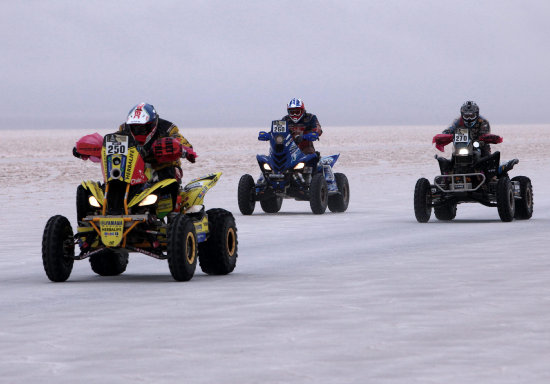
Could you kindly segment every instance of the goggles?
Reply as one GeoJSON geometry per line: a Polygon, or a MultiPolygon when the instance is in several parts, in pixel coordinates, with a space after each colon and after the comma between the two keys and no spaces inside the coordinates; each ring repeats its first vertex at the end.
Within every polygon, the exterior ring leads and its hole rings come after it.
{"type": "Polygon", "coordinates": [[[293,117],[297,117],[302,115],[303,114],[303,110],[299,108],[291,108],[293,109],[288,109],[288,112],[289,116],[293,117]]]}
{"type": "Polygon", "coordinates": [[[477,114],[472,112],[468,112],[470,113],[466,113],[462,114],[462,118],[467,121],[472,121],[477,119],[477,114]]]}
{"type": "Polygon", "coordinates": [[[154,124],[150,122],[151,123],[143,124],[128,124],[130,131],[135,135],[145,135],[145,136],[152,132],[154,128],[154,124]]]}

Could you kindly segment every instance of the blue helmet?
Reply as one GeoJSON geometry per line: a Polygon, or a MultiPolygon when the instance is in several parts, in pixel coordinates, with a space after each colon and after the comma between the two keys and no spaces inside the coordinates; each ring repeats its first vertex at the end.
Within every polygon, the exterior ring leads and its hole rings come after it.
{"type": "Polygon", "coordinates": [[[155,109],[151,104],[145,103],[140,103],[133,107],[128,114],[126,122],[126,126],[139,145],[145,145],[152,139],[156,132],[158,125],[158,115],[155,109]]]}
{"type": "Polygon", "coordinates": [[[301,99],[297,98],[292,98],[287,105],[287,109],[288,115],[294,123],[297,123],[304,116],[306,111],[305,109],[305,105],[301,99]]]}
{"type": "Polygon", "coordinates": [[[474,126],[477,121],[479,117],[479,108],[475,102],[471,101],[466,101],[462,106],[460,110],[461,116],[465,126],[470,128],[474,126]]]}

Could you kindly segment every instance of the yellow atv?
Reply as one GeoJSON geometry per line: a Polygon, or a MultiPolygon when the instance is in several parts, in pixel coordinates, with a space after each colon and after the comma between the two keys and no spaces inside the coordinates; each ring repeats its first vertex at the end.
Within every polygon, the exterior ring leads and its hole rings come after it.
{"type": "Polygon", "coordinates": [[[75,260],[89,258],[92,270],[101,276],[112,276],[121,274],[126,270],[129,252],[137,252],[159,259],[167,259],[170,271],[175,280],[188,281],[193,277],[198,259],[202,271],[208,274],[223,275],[231,273],[235,268],[237,256],[237,230],[232,212],[218,208],[205,211],[203,200],[207,191],[215,185],[221,176],[221,172],[194,179],[181,190],[176,179],[170,179],[154,182],[141,154],[132,137],[123,133],[105,135],[100,151],[95,147],[96,154],[100,153],[104,183],[85,181],[77,188],[77,205],[78,227],[75,235],[67,218],[58,214],[50,218],[44,230],[42,246],[42,255],[45,272],[51,281],[62,282],[69,278],[75,260]],[[75,244],[80,246],[80,253],[75,255],[75,244]]]}

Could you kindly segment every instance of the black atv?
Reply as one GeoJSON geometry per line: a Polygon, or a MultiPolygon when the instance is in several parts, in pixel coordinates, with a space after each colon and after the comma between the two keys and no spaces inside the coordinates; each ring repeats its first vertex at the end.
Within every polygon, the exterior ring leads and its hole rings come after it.
{"type": "Polygon", "coordinates": [[[511,179],[508,174],[520,160],[514,159],[501,164],[499,151],[483,156],[481,147],[488,144],[497,144],[502,142],[502,138],[496,135],[488,134],[483,135],[476,140],[472,140],[470,128],[457,128],[453,134],[438,134],[432,140],[442,152],[445,145],[454,142],[451,160],[435,155],[440,167],[441,174],[435,177],[433,184],[425,178],[420,178],[416,184],[414,194],[414,210],[417,221],[423,223],[429,222],[433,207],[437,220],[448,221],[455,219],[458,203],[478,203],[492,207],[497,207],[500,219],[504,222],[511,222],[514,218],[522,220],[531,219],[533,212],[533,190],[530,178],[523,176],[516,176],[511,179]]]}

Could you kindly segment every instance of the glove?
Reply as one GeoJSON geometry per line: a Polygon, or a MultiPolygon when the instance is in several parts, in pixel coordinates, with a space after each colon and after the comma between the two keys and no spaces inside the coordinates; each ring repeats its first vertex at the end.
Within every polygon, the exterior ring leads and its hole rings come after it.
{"type": "Polygon", "coordinates": [[[196,159],[196,154],[193,152],[187,152],[185,157],[189,162],[194,163],[195,163],[196,159]]]}
{"type": "Polygon", "coordinates": [[[83,157],[79,154],[81,153],[78,153],[76,146],[74,146],[72,152],[74,157],[80,158],[83,157]]]}
{"type": "Polygon", "coordinates": [[[181,157],[185,157],[189,162],[194,163],[195,163],[196,159],[198,156],[191,147],[182,146],[182,148],[184,152],[181,157]]]}
{"type": "Polygon", "coordinates": [[[300,144],[303,140],[303,135],[301,134],[294,136],[294,140],[296,144],[300,144]]]}

